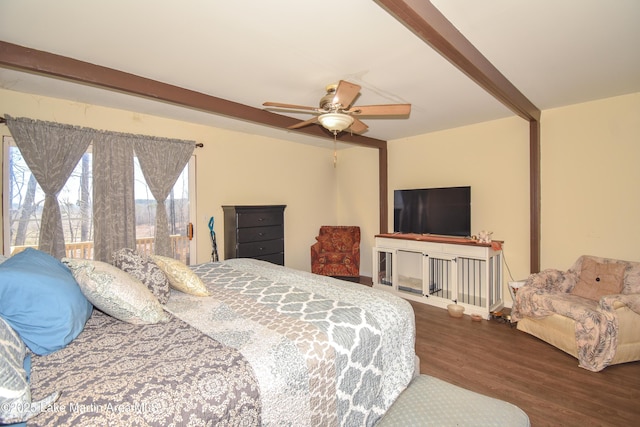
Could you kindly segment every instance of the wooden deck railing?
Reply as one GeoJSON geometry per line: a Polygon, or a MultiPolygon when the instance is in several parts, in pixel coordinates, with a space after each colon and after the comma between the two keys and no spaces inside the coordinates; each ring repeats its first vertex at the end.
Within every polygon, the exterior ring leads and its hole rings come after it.
{"type": "MultiPolygon", "coordinates": [[[[93,259],[93,241],[77,242],[65,244],[67,258],[84,259],[93,259]]],[[[179,235],[171,235],[171,242],[173,257],[187,264],[190,262],[189,251],[190,242],[187,236],[179,235]]],[[[154,237],[136,239],[136,250],[143,254],[149,255],[154,253],[153,249],[154,241],[154,237]]],[[[11,246],[11,255],[18,253],[30,247],[38,249],[35,245],[25,245],[23,246],[11,246]]]]}

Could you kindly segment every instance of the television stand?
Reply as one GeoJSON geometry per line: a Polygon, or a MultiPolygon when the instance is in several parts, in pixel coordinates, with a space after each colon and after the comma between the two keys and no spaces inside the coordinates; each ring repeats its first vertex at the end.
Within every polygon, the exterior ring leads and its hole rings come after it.
{"type": "Polygon", "coordinates": [[[443,308],[454,302],[465,307],[465,314],[478,314],[486,319],[490,319],[490,313],[503,308],[502,275],[502,241],[492,241],[488,243],[481,243],[469,238],[426,234],[398,233],[376,234],[373,252],[373,287],[388,291],[407,299],[443,308]]]}

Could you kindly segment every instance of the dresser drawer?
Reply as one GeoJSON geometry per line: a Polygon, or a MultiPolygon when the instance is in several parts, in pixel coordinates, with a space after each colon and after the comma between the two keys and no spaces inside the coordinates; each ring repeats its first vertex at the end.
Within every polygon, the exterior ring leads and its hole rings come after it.
{"type": "Polygon", "coordinates": [[[237,257],[242,258],[253,258],[265,255],[273,254],[281,252],[284,252],[284,239],[278,239],[276,240],[265,241],[259,242],[239,243],[237,247],[237,257]]]}
{"type": "Polygon", "coordinates": [[[271,211],[238,212],[237,215],[238,228],[271,226],[283,224],[283,217],[282,212],[278,212],[271,210],[271,211]]]}
{"type": "Polygon", "coordinates": [[[284,229],[283,225],[278,225],[274,226],[240,228],[237,231],[237,237],[238,243],[254,242],[278,239],[282,238],[284,234],[284,229]]]}
{"type": "Polygon", "coordinates": [[[284,253],[282,252],[280,253],[254,257],[254,259],[256,259],[269,262],[275,264],[280,265],[284,265],[284,253]]]}

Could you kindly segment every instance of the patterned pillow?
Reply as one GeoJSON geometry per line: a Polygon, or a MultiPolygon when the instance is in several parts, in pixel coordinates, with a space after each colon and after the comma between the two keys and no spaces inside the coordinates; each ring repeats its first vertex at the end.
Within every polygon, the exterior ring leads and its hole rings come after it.
{"type": "Polygon", "coordinates": [[[122,321],[133,324],[151,324],[169,321],[168,315],[164,311],[158,300],[142,282],[116,267],[104,262],[80,259],[63,258],[62,262],[68,265],[85,296],[98,309],[122,321]]]}
{"type": "Polygon", "coordinates": [[[24,367],[26,352],[26,347],[17,334],[4,319],[0,318],[0,423],[4,424],[24,422],[38,414],[58,399],[61,393],[56,392],[37,402],[32,402],[28,380],[28,374],[24,367]]]}
{"type": "Polygon", "coordinates": [[[190,268],[180,261],[172,258],[156,255],[152,255],[151,257],[163,271],[166,275],[172,288],[185,293],[197,296],[209,296],[210,294],[202,281],[190,268]]]}
{"type": "Polygon", "coordinates": [[[113,257],[113,265],[133,276],[145,284],[162,305],[167,303],[170,293],[170,286],[168,278],[152,259],[145,255],[141,254],[134,249],[126,248],[114,252],[113,257]]]}

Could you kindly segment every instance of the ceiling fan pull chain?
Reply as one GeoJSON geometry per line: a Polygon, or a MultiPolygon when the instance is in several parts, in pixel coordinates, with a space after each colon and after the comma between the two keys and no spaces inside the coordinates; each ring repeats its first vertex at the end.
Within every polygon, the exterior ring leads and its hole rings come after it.
{"type": "Polygon", "coordinates": [[[333,165],[335,169],[337,165],[337,134],[338,133],[334,132],[334,148],[333,161],[333,165]]]}

